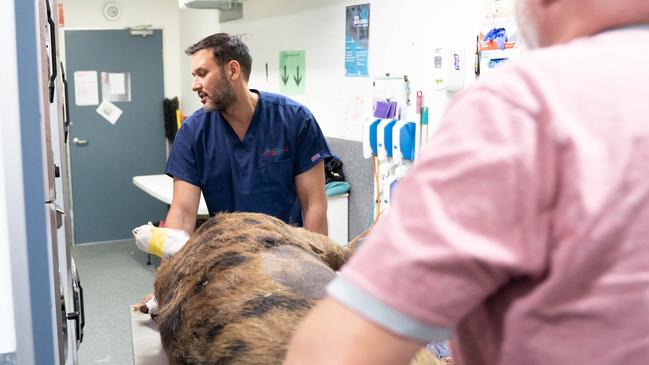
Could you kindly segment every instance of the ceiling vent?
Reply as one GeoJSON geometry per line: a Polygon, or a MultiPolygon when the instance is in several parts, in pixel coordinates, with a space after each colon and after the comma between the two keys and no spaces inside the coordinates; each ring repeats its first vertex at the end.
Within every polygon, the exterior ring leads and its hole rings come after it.
{"type": "Polygon", "coordinates": [[[242,1],[244,0],[179,0],[179,4],[181,8],[204,9],[219,9],[219,22],[222,22],[239,19],[243,18],[242,1]]]}
{"type": "Polygon", "coordinates": [[[241,4],[241,0],[178,0],[182,7],[197,9],[211,9],[228,10],[232,9],[241,4]]]}

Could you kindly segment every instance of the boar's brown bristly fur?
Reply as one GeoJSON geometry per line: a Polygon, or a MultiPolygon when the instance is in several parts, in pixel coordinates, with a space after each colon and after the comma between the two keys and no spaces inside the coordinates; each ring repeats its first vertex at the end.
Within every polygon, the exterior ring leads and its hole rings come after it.
{"type": "MultiPolygon", "coordinates": [[[[334,270],[338,270],[350,256],[350,252],[324,236],[290,226],[275,218],[266,215],[253,213],[222,213],[205,222],[192,236],[186,245],[176,255],[162,263],[156,274],[154,292],[160,308],[156,317],[164,349],[172,365],[266,365],[281,364],[291,337],[298,324],[314,304],[325,295],[325,287],[335,276],[334,270]]],[[[412,364],[444,364],[423,349],[412,364]]]]}
{"type": "Polygon", "coordinates": [[[324,288],[351,253],[324,236],[290,226],[275,218],[263,214],[247,213],[224,213],[212,218],[200,227],[181,251],[160,265],[155,280],[155,294],[160,308],[156,318],[164,347],[171,364],[265,364],[280,364],[294,329],[315,302],[324,295],[324,288]]]}

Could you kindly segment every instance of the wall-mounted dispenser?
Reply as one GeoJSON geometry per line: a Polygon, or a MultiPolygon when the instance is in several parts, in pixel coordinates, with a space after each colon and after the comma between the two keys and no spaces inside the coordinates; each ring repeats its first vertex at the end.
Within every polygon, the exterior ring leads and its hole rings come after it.
{"type": "Polygon", "coordinates": [[[384,161],[393,156],[392,149],[392,135],[392,131],[395,124],[397,120],[389,119],[384,119],[377,125],[377,157],[380,161],[384,161]]]}
{"type": "Polygon", "coordinates": [[[447,88],[448,84],[448,56],[446,52],[441,48],[437,48],[434,50],[433,61],[433,85],[434,89],[439,90],[443,90],[447,88]]]}
{"type": "Polygon", "coordinates": [[[465,79],[464,75],[465,73],[465,54],[463,50],[457,49],[450,50],[448,67],[448,83],[447,90],[452,91],[457,91],[461,90],[464,86],[465,79]]]}
{"type": "Polygon", "coordinates": [[[377,129],[378,125],[381,121],[381,119],[376,119],[372,118],[367,120],[364,126],[363,131],[363,157],[367,159],[377,155],[377,129]]]}

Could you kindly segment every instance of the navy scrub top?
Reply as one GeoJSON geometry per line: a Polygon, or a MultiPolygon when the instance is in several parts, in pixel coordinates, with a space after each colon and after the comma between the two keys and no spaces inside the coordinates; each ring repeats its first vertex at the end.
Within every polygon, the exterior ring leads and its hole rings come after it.
{"type": "Polygon", "coordinates": [[[324,137],[314,117],[307,108],[292,100],[280,95],[252,90],[260,95],[248,130],[242,142],[219,112],[206,112],[201,108],[184,121],[175,138],[165,171],[170,176],[177,178],[201,188],[210,214],[239,211],[265,213],[276,217],[289,224],[303,226],[302,213],[296,193],[295,177],[311,168],[331,154],[324,137]]]}

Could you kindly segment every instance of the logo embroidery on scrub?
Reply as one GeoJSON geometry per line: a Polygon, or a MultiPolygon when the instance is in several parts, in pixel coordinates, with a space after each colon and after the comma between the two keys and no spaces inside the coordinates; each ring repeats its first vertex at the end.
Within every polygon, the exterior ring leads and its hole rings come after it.
{"type": "Polygon", "coordinates": [[[320,153],[316,153],[315,155],[311,157],[311,161],[314,162],[321,157],[320,153]]]}
{"type": "Polygon", "coordinates": [[[281,148],[277,147],[275,148],[267,148],[263,151],[262,156],[265,157],[271,157],[280,156],[286,153],[289,151],[287,147],[281,148]]]}

